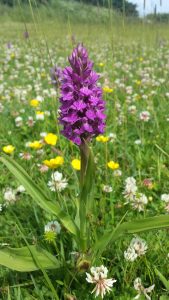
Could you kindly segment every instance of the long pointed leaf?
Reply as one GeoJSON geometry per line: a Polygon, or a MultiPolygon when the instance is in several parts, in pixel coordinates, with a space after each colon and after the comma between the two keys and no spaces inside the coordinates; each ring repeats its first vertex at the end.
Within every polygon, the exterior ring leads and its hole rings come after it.
{"type": "Polygon", "coordinates": [[[33,245],[33,246],[18,248],[5,248],[0,250],[0,264],[13,270],[24,272],[28,272],[38,270],[39,266],[37,265],[35,260],[32,255],[31,251],[33,251],[36,255],[41,265],[44,269],[56,269],[60,267],[60,265],[58,261],[55,257],[45,250],[41,248],[37,248],[37,247],[33,245]]]}
{"type": "Polygon", "coordinates": [[[168,292],[169,290],[169,280],[167,280],[161,272],[156,268],[155,267],[155,272],[156,274],[164,285],[166,288],[168,292]]]}
{"type": "Polygon", "coordinates": [[[53,214],[57,216],[68,231],[77,236],[78,236],[79,232],[78,228],[74,222],[70,217],[70,216],[63,211],[58,203],[54,203],[49,200],[48,198],[33,181],[23,168],[16,162],[8,156],[4,155],[3,157],[0,157],[0,161],[3,162],[10,171],[26,189],[28,193],[33,199],[40,207],[48,212],[53,214]]]}
{"type": "Polygon", "coordinates": [[[109,243],[114,241],[119,238],[124,234],[133,234],[149,230],[160,229],[169,227],[169,216],[167,215],[161,215],[161,216],[145,218],[145,219],[133,221],[131,222],[125,222],[118,226],[113,231],[105,233],[96,243],[93,250],[97,251],[99,250],[100,252],[104,251],[104,250],[109,243]]]}

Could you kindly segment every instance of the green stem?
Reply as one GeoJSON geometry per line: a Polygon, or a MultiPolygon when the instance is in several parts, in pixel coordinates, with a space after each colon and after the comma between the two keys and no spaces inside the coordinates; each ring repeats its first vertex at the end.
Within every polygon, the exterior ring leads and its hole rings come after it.
{"type": "Polygon", "coordinates": [[[80,145],[81,162],[80,181],[80,203],[79,207],[80,207],[79,211],[80,225],[80,233],[81,247],[82,251],[85,251],[87,246],[87,238],[86,229],[87,231],[86,224],[86,195],[84,195],[83,190],[83,188],[85,181],[86,172],[88,163],[89,153],[90,151],[88,146],[86,142],[85,142],[80,145]]]}

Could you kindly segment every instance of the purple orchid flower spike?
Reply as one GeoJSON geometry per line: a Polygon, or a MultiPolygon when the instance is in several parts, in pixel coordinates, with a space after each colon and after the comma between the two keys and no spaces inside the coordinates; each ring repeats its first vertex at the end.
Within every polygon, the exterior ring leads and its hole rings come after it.
{"type": "Polygon", "coordinates": [[[62,77],[62,69],[60,67],[54,66],[55,67],[51,68],[50,73],[51,79],[51,83],[57,87],[57,89],[59,85],[60,85],[62,77]]]}
{"type": "Polygon", "coordinates": [[[62,134],[67,138],[79,146],[89,141],[94,137],[104,132],[105,124],[105,119],[106,117],[104,113],[105,107],[105,103],[102,98],[102,92],[101,88],[97,86],[97,81],[99,77],[93,70],[93,63],[89,60],[87,50],[80,43],[73,51],[69,59],[70,67],[66,67],[62,72],[61,87],[61,94],[60,101],[61,105],[60,110],[60,115],[59,119],[60,123],[63,127],[62,134]]]}

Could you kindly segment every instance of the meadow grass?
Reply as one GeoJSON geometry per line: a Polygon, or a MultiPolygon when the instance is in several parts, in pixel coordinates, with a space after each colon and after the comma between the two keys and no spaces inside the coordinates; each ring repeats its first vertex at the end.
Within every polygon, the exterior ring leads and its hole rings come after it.
{"type": "MultiPolygon", "coordinates": [[[[100,85],[105,88],[104,95],[106,102],[107,123],[105,135],[109,141],[105,143],[93,139],[93,149],[97,166],[97,176],[95,180],[94,196],[98,211],[96,224],[91,220],[92,226],[104,229],[107,223],[111,226],[118,223],[127,211],[125,221],[161,214],[167,214],[166,203],[160,199],[162,194],[169,194],[169,167],[168,163],[169,151],[169,133],[168,129],[169,113],[169,96],[168,71],[169,65],[168,38],[169,28],[163,24],[147,24],[144,20],[140,21],[128,20],[108,10],[89,7],[85,5],[71,2],[66,6],[64,1],[58,1],[53,8],[33,8],[33,15],[30,7],[0,8],[1,17],[0,22],[1,48],[0,59],[2,66],[0,73],[0,147],[10,144],[16,147],[13,156],[24,168],[54,202],[56,201],[56,196],[47,185],[52,173],[50,169],[42,174],[43,160],[59,155],[64,156],[64,163],[58,169],[68,181],[68,186],[62,193],[56,192],[65,210],[70,210],[70,203],[75,204],[79,190],[77,184],[79,173],[71,167],[72,158],[80,158],[78,148],[61,136],[57,121],[58,95],[50,83],[50,69],[55,63],[63,68],[67,65],[67,57],[78,42],[83,42],[88,49],[90,58],[95,62],[95,69],[100,75],[100,85]],[[139,191],[147,196],[148,203],[141,212],[126,203],[123,195],[126,177],[135,177],[139,191]],[[28,148],[26,143],[42,139],[42,132],[52,132],[57,134],[58,140],[56,147],[44,146],[39,150],[28,148]],[[30,106],[30,100],[40,98],[38,110],[47,112],[43,120],[37,120],[36,115],[37,108],[30,106]],[[112,160],[119,163],[118,173],[107,167],[107,163],[112,160]],[[146,111],[150,112],[150,118],[147,122],[141,121],[140,114],[146,111]],[[30,160],[21,159],[20,153],[28,153],[32,156],[30,160]],[[22,119],[21,125],[16,127],[16,119],[19,115],[22,119]],[[104,186],[111,187],[113,191],[109,193],[104,192],[104,186]],[[30,38],[24,39],[24,33],[27,28],[30,38]],[[28,116],[34,121],[32,128],[29,123],[28,116]],[[150,184],[145,185],[145,179],[150,179],[150,184]],[[12,46],[8,48],[7,42],[11,42],[12,46]]],[[[40,245],[66,262],[62,270],[46,271],[42,270],[31,273],[20,273],[0,267],[0,299],[24,300],[37,299],[76,299],[64,297],[68,293],[85,300],[94,299],[90,292],[92,287],[86,283],[84,272],[74,278],[75,270],[70,253],[75,250],[67,231],[63,227],[54,244],[47,242],[44,237],[44,226],[55,218],[38,207],[31,199],[27,193],[18,193],[13,204],[4,200],[4,191],[8,188],[16,189],[19,184],[1,163],[0,166],[0,197],[3,208],[1,214],[1,234],[0,238],[1,248],[6,243],[13,247],[21,247],[27,243],[40,245]]],[[[137,295],[133,287],[133,281],[140,276],[146,288],[155,283],[152,299],[169,300],[169,291],[156,273],[155,267],[169,280],[169,255],[168,229],[157,231],[138,234],[147,242],[148,249],[145,255],[139,257],[133,262],[125,260],[124,254],[133,236],[127,235],[107,247],[97,263],[108,265],[111,276],[117,280],[112,292],[104,299],[131,300],[137,295]]],[[[142,295],[139,299],[146,299],[142,295]]]]}

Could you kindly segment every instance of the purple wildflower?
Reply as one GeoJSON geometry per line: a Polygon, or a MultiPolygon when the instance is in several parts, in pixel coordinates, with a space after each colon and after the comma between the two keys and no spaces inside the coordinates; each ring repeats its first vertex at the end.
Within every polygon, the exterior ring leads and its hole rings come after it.
{"type": "Polygon", "coordinates": [[[10,42],[7,43],[7,48],[10,49],[12,48],[12,43],[10,42]]]}
{"type": "Polygon", "coordinates": [[[26,30],[23,34],[25,39],[28,39],[29,37],[29,32],[26,30]]]}
{"type": "Polygon", "coordinates": [[[52,68],[51,67],[50,73],[51,79],[51,83],[57,87],[58,87],[61,81],[62,75],[62,70],[59,66],[58,68],[56,65],[52,68]]]}
{"type": "Polygon", "coordinates": [[[93,137],[103,133],[104,131],[105,123],[104,121],[106,117],[104,113],[105,107],[105,103],[102,99],[102,92],[101,88],[97,86],[97,81],[99,77],[93,70],[93,63],[89,60],[87,51],[80,43],[73,51],[71,56],[69,58],[70,67],[66,67],[62,72],[61,87],[61,95],[60,100],[61,104],[60,111],[60,116],[59,120],[63,127],[62,134],[67,138],[75,143],[75,144],[80,145],[85,141],[89,141],[93,137]]]}

